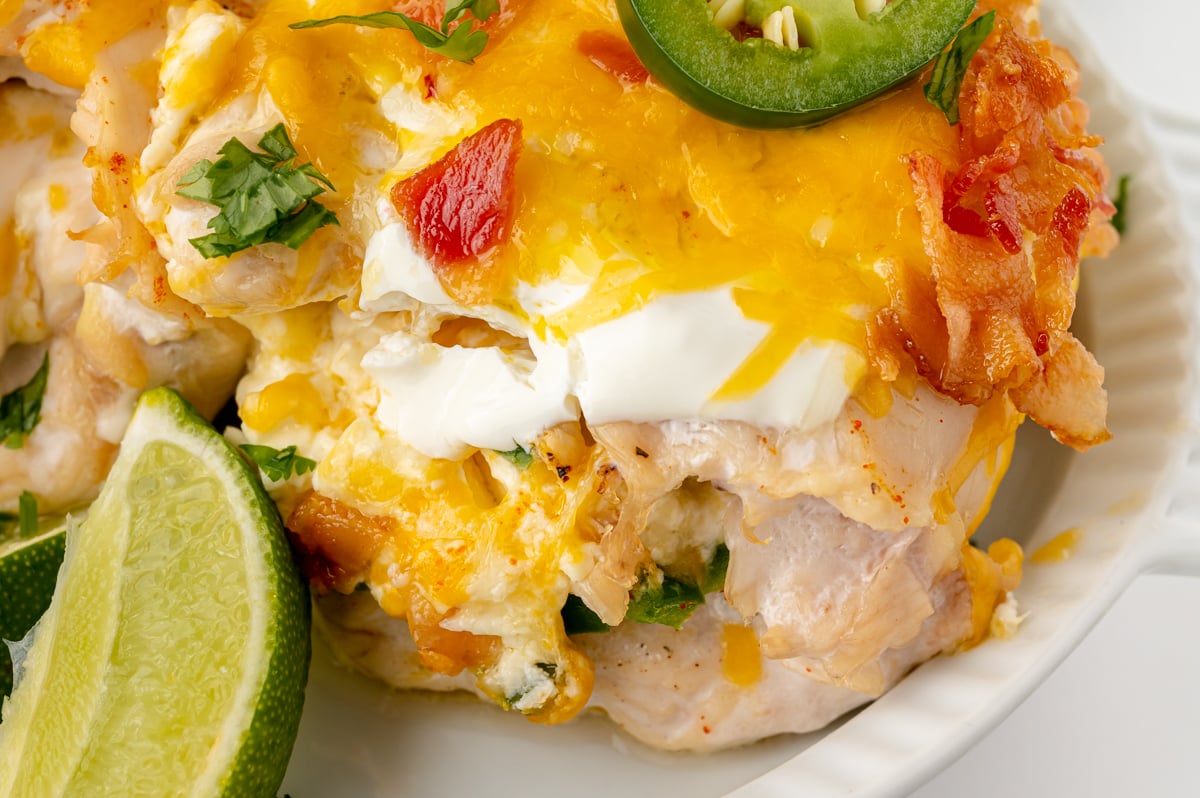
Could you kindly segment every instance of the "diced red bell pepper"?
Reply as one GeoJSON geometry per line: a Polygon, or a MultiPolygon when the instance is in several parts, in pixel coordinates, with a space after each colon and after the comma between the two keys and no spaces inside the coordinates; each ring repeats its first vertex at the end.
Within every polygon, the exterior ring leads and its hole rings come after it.
{"type": "Polygon", "coordinates": [[[511,228],[514,202],[514,169],[522,147],[522,124],[517,120],[499,119],[464,139],[441,159],[395,185],[390,193],[393,205],[404,218],[414,241],[441,277],[448,278],[461,266],[478,260],[507,239],[511,228]]]}

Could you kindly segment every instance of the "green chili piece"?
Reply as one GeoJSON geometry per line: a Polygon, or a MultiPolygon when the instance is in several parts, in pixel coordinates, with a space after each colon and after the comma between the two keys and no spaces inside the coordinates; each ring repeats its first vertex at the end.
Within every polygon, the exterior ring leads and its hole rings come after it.
{"type": "Polygon", "coordinates": [[[744,18],[732,20],[716,18],[704,0],[616,0],[621,21],[634,49],[645,66],[662,84],[685,101],[713,117],[752,129],[815,125],[876,96],[918,72],[951,42],[975,7],[975,0],[893,0],[876,13],[860,14],[854,0],[746,0],[744,18]],[[741,40],[721,25],[751,29],[777,26],[776,11],[791,18],[799,38],[797,50],[754,35],[741,40]]]}

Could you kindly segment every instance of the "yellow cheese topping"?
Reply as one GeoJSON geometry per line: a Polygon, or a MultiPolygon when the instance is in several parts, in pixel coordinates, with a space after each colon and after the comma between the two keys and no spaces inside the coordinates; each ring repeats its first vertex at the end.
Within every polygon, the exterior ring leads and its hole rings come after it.
{"type": "MultiPolygon", "coordinates": [[[[355,422],[319,467],[319,476],[337,485],[331,491],[356,506],[399,520],[395,537],[388,541],[397,572],[409,575],[424,598],[441,611],[469,602],[474,588],[492,590],[496,585],[513,584],[517,592],[502,599],[514,613],[523,609],[533,617],[565,602],[566,584],[561,575],[564,558],[579,559],[583,541],[574,528],[575,503],[586,496],[586,490],[572,490],[574,483],[563,483],[553,470],[535,461],[520,474],[520,485],[506,484],[494,475],[514,469],[496,453],[482,453],[462,461],[436,460],[422,457],[407,447],[381,435],[366,421],[355,422]],[[549,601],[543,593],[547,591],[556,595],[549,601]]],[[[385,569],[371,584],[387,585],[392,582],[385,569]]],[[[392,612],[406,605],[408,600],[393,599],[392,612]]],[[[402,594],[411,584],[401,583],[402,594]]]]}
{"type": "MultiPolygon", "coordinates": [[[[405,47],[396,47],[396,38],[406,34],[396,31],[374,31],[353,26],[334,26],[316,31],[295,31],[287,26],[301,20],[345,14],[358,15],[381,10],[384,4],[349,0],[309,4],[303,0],[274,0],[263,5],[222,67],[226,83],[216,95],[216,106],[249,91],[266,91],[283,115],[302,161],[310,161],[340,189],[345,190],[365,171],[354,145],[355,137],[374,130],[393,138],[398,134],[380,111],[380,98],[392,85],[418,82],[421,73],[402,58],[405,47]]],[[[321,198],[335,211],[339,209],[338,195],[321,198]]]]}
{"type": "MultiPolygon", "coordinates": [[[[489,268],[499,271],[494,304],[521,314],[514,295],[517,283],[572,282],[591,286],[584,300],[536,325],[550,335],[566,336],[630,311],[663,293],[703,291],[729,284],[744,315],[769,325],[768,336],[717,394],[722,400],[746,396],[763,386],[804,340],[834,340],[866,350],[864,318],[889,300],[878,262],[924,270],[926,261],[904,155],[918,149],[951,161],[957,145],[954,131],[914,83],[890,97],[811,130],[761,132],[736,128],[701,115],[652,81],[631,86],[587,60],[576,41],[588,31],[620,32],[619,24],[606,4],[535,0],[505,6],[514,19],[502,21],[474,66],[430,56],[407,32],[342,25],[298,31],[287,25],[308,18],[379,11],[379,2],[271,0],[249,24],[238,42],[205,68],[203,94],[215,97],[201,117],[247,92],[265,92],[280,110],[303,160],[311,160],[341,191],[327,202],[337,212],[350,200],[346,193],[369,172],[359,146],[372,138],[439,157],[472,131],[499,117],[521,120],[526,144],[516,169],[516,209],[509,246],[501,247],[489,268]],[[403,129],[404,120],[389,119],[384,97],[398,85],[431,114],[459,119],[460,130],[425,132],[403,129]]],[[[407,174],[375,175],[376,188],[385,189],[407,174]]]]}
{"type": "Polygon", "coordinates": [[[325,401],[307,374],[294,373],[246,397],[239,411],[242,420],[254,429],[263,432],[270,431],[287,419],[317,430],[331,423],[325,401]]]}
{"type": "MultiPolygon", "coordinates": [[[[98,53],[134,31],[163,26],[167,2],[116,0],[79,0],[77,13],[67,19],[51,22],[35,28],[22,44],[21,53],[28,67],[70,88],[83,89],[87,83],[98,53]]],[[[0,20],[9,13],[8,7],[0,10],[0,20]]]]}
{"type": "Polygon", "coordinates": [[[15,226],[11,219],[0,221],[0,294],[7,296],[11,291],[17,269],[18,257],[21,250],[16,239],[15,226]]]}
{"type": "MultiPolygon", "coordinates": [[[[583,301],[534,325],[547,335],[566,336],[638,308],[663,293],[704,291],[729,284],[745,317],[766,323],[769,333],[713,398],[725,400],[747,397],[762,388],[805,340],[841,341],[865,352],[865,318],[890,300],[882,273],[928,268],[904,154],[919,150],[952,162],[958,145],[954,130],[912,82],[894,94],[814,129],[768,132],[740,129],[714,120],[690,108],[653,81],[631,86],[590,61],[576,43],[584,32],[606,31],[620,35],[620,26],[608,4],[535,0],[509,4],[474,66],[432,56],[407,32],[343,25],[292,31],[289,24],[311,18],[378,11],[384,4],[362,0],[269,0],[233,42],[229,27],[194,69],[180,67],[163,90],[199,103],[194,116],[201,119],[248,92],[266,94],[281,113],[303,160],[311,161],[341,189],[326,202],[334,211],[360,212],[349,192],[367,176],[377,191],[408,175],[383,175],[363,159],[364,141],[386,141],[400,152],[427,151],[436,158],[479,127],[499,117],[521,120],[526,144],[516,170],[516,209],[509,246],[501,247],[489,268],[499,274],[494,304],[523,315],[513,294],[518,283],[573,282],[591,286],[583,301]],[[413,103],[459,121],[460,129],[406,130],[383,99],[400,85],[413,103]]],[[[27,39],[24,56],[31,67],[71,86],[82,86],[99,49],[163,16],[156,4],[93,0],[72,18],[40,26],[27,39]]],[[[857,385],[864,375],[855,369],[846,379],[857,385]]],[[[222,13],[209,3],[195,8],[222,13]]]]}
{"type": "Polygon", "coordinates": [[[17,15],[20,11],[23,3],[22,0],[0,0],[0,26],[9,24],[17,15]]]}

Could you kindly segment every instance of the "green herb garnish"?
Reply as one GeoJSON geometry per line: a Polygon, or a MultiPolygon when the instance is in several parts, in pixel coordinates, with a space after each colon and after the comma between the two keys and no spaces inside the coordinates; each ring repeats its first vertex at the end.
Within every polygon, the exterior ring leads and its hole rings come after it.
{"type": "Polygon", "coordinates": [[[664,575],[660,582],[648,574],[635,586],[630,595],[630,601],[626,614],[626,619],[642,623],[657,623],[679,629],[698,606],[704,603],[704,595],[697,587],[664,575]]]}
{"type": "Polygon", "coordinates": [[[36,498],[29,490],[23,490],[19,497],[18,510],[18,524],[19,534],[21,538],[33,537],[38,531],[38,507],[36,498]]]}
{"type": "Polygon", "coordinates": [[[1129,186],[1132,179],[1130,175],[1123,175],[1118,179],[1117,193],[1113,200],[1113,204],[1116,210],[1110,221],[1111,225],[1120,234],[1124,234],[1126,227],[1126,216],[1129,186]]]}
{"type": "Polygon", "coordinates": [[[698,585],[701,592],[705,595],[723,590],[729,562],[729,550],[723,542],[717,546],[712,558],[706,566],[698,585]]]}
{"type": "Polygon", "coordinates": [[[603,622],[598,615],[585,604],[582,599],[573,594],[569,594],[561,611],[565,631],[567,635],[607,632],[612,628],[603,622]]]}
{"type": "Polygon", "coordinates": [[[334,213],[312,198],[327,190],[335,190],[331,182],[311,164],[293,165],[297,153],[282,123],[265,133],[258,143],[263,152],[253,152],[236,138],[230,139],[219,151],[221,158],[214,163],[206,159],[195,164],[179,181],[177,194],[217,206],[221,211],[206,225],[215,232],[189,241],[206,258],[222,257],[264,243],[279,243],[296,250],[320,227],[339,223],[334,213]]]}
{"type": "Polygon", "coordinates": [[[37,371],[27,383],[4,395],[0,400],[0,439],[7,448],[14,449],[22,448],[26,437],[31,433],[40,421],[40,413],[48,379],[49,357],[47,353],[37,371]]]}
{"type": "Polygon", "coordinates": [[[481,23],[499,11],[499,0],[459,0],[455,3],[448,4],[439,30],[399,12],[387,11],[358,16],[342,15],[323,19],[302,21],[288,26],[294,29],[321,27],[334,24],[349,24],[377,28],[406,28],[422,46],[437,54],[469,64],[485,50],[488,39],[487,34],[468,23],[459,20],[468,13],[481,23]]]}
{"type": "Polygon", "coordinates": [[[959,123],[958,99],[967,68],[978,49],[994,27],[995,11],[989,11],[964,27],[955,38],[950,47],[935,59],[930,82],[924,86],[924,94],[931,103],[944,112],[950,125],[959,123]]]}
{"type": "MultiPolygon", "coordinates": [[[[656,573],[646,573],[630,593],[630,602],[625,615],[626,620],[642,623],[660,623],[678,629],[704,601],[705,594],[723,590],[729,559],[729,552],[725,544],[719,544],[696,584],[669,576],[663,575],[660,582],[656,573]]],[[[576,595],[570,593],[561,611],[565,630],[568,635],[605,632],[612,629],[576,595]]]]}
{"type": "Polygon", "coordinates": [[[249,444],[243,444],[238,447],[252,459],[267,476],[276,481],[282,481],[290,478],[293,474],[299,475],[312,471],[316,466],[316,461],[297,455],[297,448],[294,444],[279,450],[268,446],[249,444]]]}
{"type": "Polygon", "coordinates": [[[498,452],[501,456],[507,459],[521,469],[526,469],[533,463],[533,457],[531,452],[526,450],[520,446],[516,446],[513,450],[498,452]]]}
{"type": "MultiPolygon", "coordinates": [[[[524,684],[513,693],[505,695],[500,702],[505,709],[516,709],[523,712],[528,712],[537,707],[517,707],[518,703],[545,681],[535,677],[531,679],[527,678],[524,684]]],[[[558,664],[551,662],[535,662],[535,667],[548,679],[552,681],[556,679],[558,668],[558,664]]]]}

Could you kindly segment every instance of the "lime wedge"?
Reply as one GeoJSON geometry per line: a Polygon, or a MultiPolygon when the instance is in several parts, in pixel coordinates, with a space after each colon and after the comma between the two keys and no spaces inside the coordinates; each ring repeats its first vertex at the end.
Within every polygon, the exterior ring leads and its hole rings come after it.
{"type": "Polygon", "coordinates": [[[290,556],[277,512],[248,464],[172,390],[156,389],[142,396],[107,482],[82,525],[68,530],[65,562],[50,607],[34,629],[0,725],[0,796],[274,796],[283,776],[299,722],[310,651],[308,593],[290,556]]]}
{"type": "MultiPolygon", "coordinates": [[[[65,539],[65,527],[62,526],[27,539],[14,540],[0,545],[0,638],[6,641],[21,641],[49,606],[64,553],[65,539]]],[[[12,663],[7,646],[0,645],[0,693],[7,696],[12,687],[12,663]]]]}

